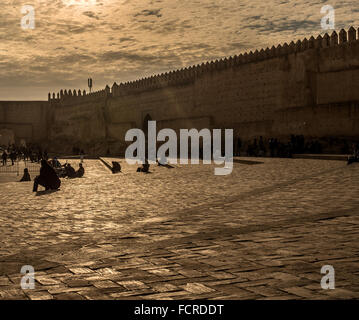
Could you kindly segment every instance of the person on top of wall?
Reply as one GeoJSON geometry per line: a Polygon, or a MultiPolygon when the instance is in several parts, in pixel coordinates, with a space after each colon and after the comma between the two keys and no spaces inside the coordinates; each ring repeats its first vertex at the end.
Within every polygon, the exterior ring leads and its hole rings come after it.
{"type": "Polygon", "coordinates": [[[76,172],[76,176],[80,178],[83,177],[83,176],[85,172],[85,171],[83,167],[82,163],[79,164],[79,168],[76,172]]]}
{"type": "Polygon", "coordinates": [[[26,169],[25,167],[23,176],[20,181],[20,182],[29,181],[31,181],[31,178],[27,167],[26,169]]]}
{"type": "Polygon", "coordinates": [[[40,175],[38,176],[34,179],[33,192],[37,192],[38,186],[39,185],[45,187],[45,190],[56,190],[60,188],[61,182],[55,171],[46,160],[41,160],[41,162],[40,175]]]}

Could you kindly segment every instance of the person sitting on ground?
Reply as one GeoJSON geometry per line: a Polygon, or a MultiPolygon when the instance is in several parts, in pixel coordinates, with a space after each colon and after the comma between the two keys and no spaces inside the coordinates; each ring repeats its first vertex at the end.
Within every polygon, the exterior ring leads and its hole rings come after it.
{"type": "Polygon", "coordinates": [[[137,172],[140,172],[149,173],[149,168],[150,166],[146,158],[145,163],[142,164],[142,167],[139,167],[137,170],[137,172]]]}
{"type": "Polygon", "coordinates": [[[84,168],[83,167],[82,163],[80,163],[79,166],[79,168],[76,173],[76,176],[80,178],[83,177],[83,176],[85,172],[84,168]]]}
{"type": "Polygon", "coordinates": [[[34,179],[33,192],[37,192],[38,186],[39,185],[45,187],[45,190],[56,190],[60,188],[61,182],[55,171],[46,160],[41,160],[41,162],[40,175],[38,176],[34,179]]]}
{"type": "Polygon", "coordinates": [[[27,167],[26,169],[25,167],[23,176],[20,181],[20,182],[29,181],[31,181],[31,178],[27,167]]]}
{"type": "Polygon", "coordinates": [[[68,163],[65,168],[66,174],[66,176],[70,178],[74,178],[76,177],[76,173],[75,169],[71,166],[72,165],[68,163]]]}
{"type": "Polygon", "coordinates": [[[111,167],[112,173],[116,174],[115,173],[121,172],[121,165],[116,161],[112,161],[112,169],[111,167]]]}
{"type": "Polygon", "coordinates": [[[60,168],[62,166],[60,162],[58,161],[57,157],[54,157],[52,161],[52,166],[55,168],[60,168]]]}

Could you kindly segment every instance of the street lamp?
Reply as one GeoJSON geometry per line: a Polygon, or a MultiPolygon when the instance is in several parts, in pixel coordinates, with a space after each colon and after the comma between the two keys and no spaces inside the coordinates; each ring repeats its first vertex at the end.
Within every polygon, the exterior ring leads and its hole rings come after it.
{"type": "Polygon", "coordinates": [[[93,84],[92,78],[89,78],[88,81],[89,92],[91,93],[93,84]]]}

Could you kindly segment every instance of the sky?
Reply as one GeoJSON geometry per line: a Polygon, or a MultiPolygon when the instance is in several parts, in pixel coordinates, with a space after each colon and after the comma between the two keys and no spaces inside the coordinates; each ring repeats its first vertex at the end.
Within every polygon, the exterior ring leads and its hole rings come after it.
{"type": "Polygon", "coordinates": [[[1,0],[0,13],[0,100],[47,100],[47,92],[57,92],[61,89],[87,89],[87,78],[93,78],[94,91],[103,89],[107,84],[111,87],[114,82],[120,83],[225,57],[302,39],[328,32],[321,27],[322,14],[320,9],[325,5],[332,5],[335,10],[335,29],[359,27],[359,2],[355,0],[266,0],[75,0],[1,0]],[[35,11],[35,29],[22,29],[20,20],[25,16],[20,9],[25,5],[32,5],[35,11]]]}

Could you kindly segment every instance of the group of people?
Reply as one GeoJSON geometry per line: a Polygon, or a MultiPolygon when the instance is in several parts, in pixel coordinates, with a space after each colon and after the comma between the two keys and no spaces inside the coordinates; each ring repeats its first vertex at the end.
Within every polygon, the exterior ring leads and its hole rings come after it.
{"type": "MultiPolygon", "coordinates": [[[[149,173],[151,172],[149,171],[150,165],[147,159],[146,159],[144,163],[139,167],[137,168],[136,172],[149,173]]],[[[111,169],[112,173],[117,173],[121,172],[121,167],[120,163],[116,161],[112,161],[112,165],[111,169]]],[[[169,169],[174,167],[168,164],[167,158],[163,158],[165,159],[160,159],[160,161],[157,160],[157,165],[165,167],[169,169]]]]}
{"type": "Polygon", "coordinates": [[[21,160],[34,162],[38,162],[38,163],[43,159],[48,160],[48,154],[46,150],[42,151],[41,147],[35,145],[31,145],[27,147],[25,146],[17,146],[14,144],[12,144],[2,150],[2,164],[3,166],[7,165],[8,160],[10,159],[11,163],[11,165],[14,165],[17,160],[21,160]]]}
{"type": "MultiPolygon", "coordinates": [[[[149,173],[150,164],[148,162],[146,158],[145,164],[144,162],[141,167],[138,167],[136,171],[139,172],[149,173]]],[[[120,163],[116,161],[112,161],[112,165],[111,169],[112,173],[120,173],[122,168],[121,167],[120,163]]]]}
{"type": "Polygon", "coordinates": [[[71,178],[80,178],[84,175],[85,171],[81,161],[79,164],[79,166],[78,170],[76,170],[72,167],[70,163],[66,163],[63,165],[59,162],[57,158],[55,157],[51,162],[52,167],[54,168],[59,177],[64,178],[66,177],[71,178]]]}
{"type": "MultiPolygon", "coordinates": [[[[246,155],[249,156],[262,157],[266,156],[275,157],[292,157],[293,154],[297,153],[303,153],[307,152],[312,153],[322,153],[322,146],[320,142],[316,140],[312,140],[305,142],[304,135],[291,135],[289,140],[285,142],[280,141],[278,138],[270,138],[266,141],[261,135],[258,140],[256,137],[253,141],[249,141],[246,145],[246,155]]],[[[241,138],[238,136],[234,143],[234,156],[240,156],[241,154],[243,144],[241,138]]]]}
{"type": "Polygon", "coordinates": [[[5,166],[7,165],[7,162],[9,158],[11,161],[11,165],[14,165],[16,160],[17,160],[17,156],[16,152],[12,150],[8,151],[9,150],[3,150],[2,157],[2,165],[5,166]]]}
{"type": "MultiPolygon", "coordinates": [[[[33,192],[37,192],[39,185],[43,186],[46,190],[56,190],[60,188],[61,182],[60,178],[68,177],[69,178],[78,178],[83,177],[85,171],[82,163],[79,164],[79,169],[76,171],[68,162],[63,165],[55,158],[50,161],[43,159],[41,161],[41,166],[39,175],[35,177],[33,187],[33,192]]],[[[19,182],[27,181],[31,181],[31,177],[27,168],[25,168],[23,176],[19,182]]]]}

